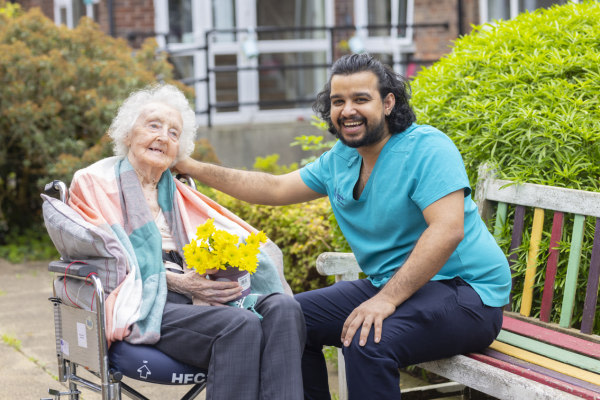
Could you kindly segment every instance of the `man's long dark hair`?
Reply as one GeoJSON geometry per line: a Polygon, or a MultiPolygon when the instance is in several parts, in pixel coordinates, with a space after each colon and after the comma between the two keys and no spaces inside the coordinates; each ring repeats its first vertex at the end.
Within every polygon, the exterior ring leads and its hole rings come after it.
{"type": "Polygon", "coordinates": [[[354,54],[343,56],[334,63],[331,70],[331,76],[324,88],[317,96],[316,100],[312,107],[319,117],[328,124],[328,131],[334,134],[336,133],[331,120],[331,78],[335,75],[349,75],[365,71],[370,71],[378,77],[379,91],[382,101],[388,93],[392,93],[395,98],[395,105],[389,116],[385,117],[391,134],[402,132],[412,124],[417,119],[409,101],[411,94],[410,86],[406,78],[395,72],[388,66],[383,64],[378,60],[368,54],[364,53],[362,54],[354,54]]]}

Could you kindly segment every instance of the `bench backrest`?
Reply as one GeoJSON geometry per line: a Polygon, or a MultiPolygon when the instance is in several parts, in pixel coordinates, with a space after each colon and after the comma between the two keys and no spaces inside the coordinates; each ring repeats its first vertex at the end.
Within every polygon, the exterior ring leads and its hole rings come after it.
{"type": "Polygon", "coordinates": [[[577,296],[578,281],[587,282],[580,333],[587,335],[592,333],[596,312],[600,273],[600,193],[525,183],[520,185],[510,181],[495,179],[493,171],[484,165],[480,169],[475,197],[482,217],[487,223],[493,215],[493,205],[497,204],[494,222],[494,234],[497,238],[501,235],[503,228],[508,222],[509,208],[513,208],[512,235],[507,255],[512,269],[518,257],[518,249],[522,244],[524,236],[530,238],[519,314],[526,317],[531,317],[536,275],[538,273],[540,254],[539,250],[544,230],[544,215],[552,215],[549,249],[543,286],[539,320],[548,323],[554,306],[556,312],[560,312],[560,321],[558,325],[563,328],[571,328],[574,308],[577,296]],[[567,267],[564,293],[560,302],[555,302],[554,293],[559,261],[561,255],[559,243],[563,237],[571,236],[567,267]],[[593,245],[590,259],[582,258],[582,246],[585,234],[589,238],[593,233],[593,245]],[[595,232],[585,232],[586,218],[595,218],[595,232]],[[589,267],[587,276],[579,276],[582,263],[589,267]],[[572,226],[564,226],[565,217],[570,214],[568,218],[573,220],[572,226]],[[525,221],[532,221],[530,227],[525,227],[525,221]]]}

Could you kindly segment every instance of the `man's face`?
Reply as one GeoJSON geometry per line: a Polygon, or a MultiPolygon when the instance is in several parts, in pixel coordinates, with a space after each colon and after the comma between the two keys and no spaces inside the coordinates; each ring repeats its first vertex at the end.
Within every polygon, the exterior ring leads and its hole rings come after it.
{"type": "Polygon", "coordinates": [[[331,90],[330,94],[331,106],[330,116],[336,135],[345,145],[355,148],[368,146],[378,142],[390,134],[385,118],[393,108],[395,102],[394,95],[390,93],[382,100],[378,88],[378,77],[370,71],[364,71],[348,75],[334,75],[331,80],[331,90]]]}

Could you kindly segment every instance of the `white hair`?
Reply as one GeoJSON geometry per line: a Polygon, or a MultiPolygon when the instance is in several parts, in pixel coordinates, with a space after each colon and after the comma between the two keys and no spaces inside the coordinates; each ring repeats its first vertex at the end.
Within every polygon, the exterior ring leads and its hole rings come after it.
{"type": "Polygon", "coordinates": [[[112,138],[114,154],[119,157],[126,157],[129,149],[125,142],[132,130],[145,105],[152,103],[163,103],[179,111],[181,116],[183,125],[181,134],[179,138],[179,150],[174,162],[180,161],[192,153],[195,145],[196,127],[196,119],[195,114],[185,96],[176,86],[166,84],[162,85],[152,85],[132,93],[121,105],[116,116],[113,120],[107,134],[112,138]]]}

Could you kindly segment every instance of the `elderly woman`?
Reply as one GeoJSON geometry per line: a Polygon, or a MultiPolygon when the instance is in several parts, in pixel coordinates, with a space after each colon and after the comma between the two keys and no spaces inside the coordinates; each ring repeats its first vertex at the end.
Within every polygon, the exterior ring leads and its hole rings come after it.
{"type": "Polygon", "coordinates": [[[119,246],[114,250],[126,259],[127,270],[117,288],[110,293],[106,301],[108,339],[151,344],[176,359],[190,365],[208,369],[207,399],[299,399],[303,398],[300,362],[304,344],[304,322],[302,313],[282,275],[281,253],[270,240],[260,250],[258,271],[252,276],[253,312],[237,307],[223,306],[240,296],[242,289],[238,283],[216,281],[185,268],[182,258],[182,247],[190,242],[197,226],[211,217],[217,227],[244,238],[255,230],[233,214],[172,177],[169,168],[192,152],[194,145],[195,115],[184,95],[174,86],[162,85],[135,92],[122,105],[109,130],[114,146],[115,156],[100,161],[76,173],[70,188],[70,205],[88,221],[115,235],[119,246]]]}

